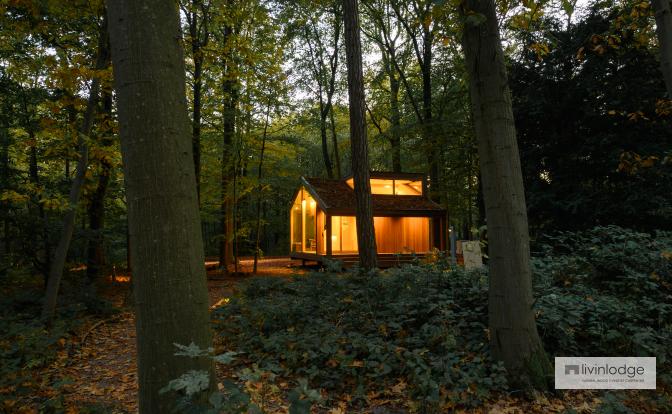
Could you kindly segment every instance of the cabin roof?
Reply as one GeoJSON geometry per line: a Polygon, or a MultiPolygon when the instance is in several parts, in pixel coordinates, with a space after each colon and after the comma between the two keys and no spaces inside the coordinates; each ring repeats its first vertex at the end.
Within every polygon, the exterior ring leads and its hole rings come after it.
{"type": "MultiPolygon", "coordinates": [[[[370,178],[375,179],[388,179],[411,180],[424,180],[425,176],[423,173],[405,172],[374,171],[370,171],[370,178]]],[[[352,174],[351,174],[343,178],[343,181],[346,181],[352,178],[352,174]]]]}
{"type": "MultiPolygon", "coordinates": [[[[356,207],[354,191],[346,182],[347,178],[343,180],[328,179],[311,177],[301,177],[302,184],[315,199],[321,209],[330,214],[347,215],[354,215],[356,207]]],[[[421,216],[445,214],[445,209],[425,196],[403,196],[372,194],[373,211],[375,215],[382,215],[421,216]]],[[[398,178],[403,179],[412,178],[422,178],[422,174],[400,174],[384,173],[386,178],[398,178]]],[[[372,178],[384,178],[380,173],[372,173],[372,178]]]]}

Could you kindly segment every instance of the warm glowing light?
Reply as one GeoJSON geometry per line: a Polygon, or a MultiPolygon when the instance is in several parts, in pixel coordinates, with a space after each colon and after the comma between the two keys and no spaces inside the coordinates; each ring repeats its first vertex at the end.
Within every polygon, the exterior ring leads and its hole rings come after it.
{"type": "Polygon", "coordinates": [[[310,204],[311,209],[314,209],[316,207],[316,203],[313,199],[312,201],[311,199],[310,204]]]}
{"type": "Polygon", "coordinates": [[[334,242],[337,238],[337,236],[336,235],[332,235],[331,237],[333,241],[334,239],[334,242]]]}
{"type": "Polygon", "coordinates": [[[224,297],[210,307],[212,309],[227,305],[230,301],[230,298],[226,297],[224,297]]]}

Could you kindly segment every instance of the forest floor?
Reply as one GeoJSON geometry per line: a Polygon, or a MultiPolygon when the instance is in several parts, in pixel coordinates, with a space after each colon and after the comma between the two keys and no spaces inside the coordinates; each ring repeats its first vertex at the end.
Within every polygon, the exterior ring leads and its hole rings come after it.
{"type": "MultiPolygon", "coordinates": [[[[109,279],[111,283],[101,293],[122,311],[109,319],[91,321],[76,338],[76,342],[64,343],[57,360],[42,373],[43,379],[60,380],[63,384],[60,390],[64,397],[64,405],[68,413],[78,413],[80,407],[105,407],[107,412],[132,413],[137,412],[136,345],[135,318],[129,305],[130,293],[130,277],[122,274],[109,279]]],[[[306,269],[299,267],[301,261],[292,261],[286,257],[261,259],[258,263],[257,275],[252,275],[253,260],[249,259],[241,259],[239,267],[239,273],[235,276],[224,276],[213,261],[205,262],[208,269],[208,287],[211,306],[232,294],[239,283],[252,277],[289,277],[293,275],[306,273],[306,269]]],[[[26,409],[27,414],[33,409],[26,409]]]]}
{"type": "MultiPolygon", "coordinates": [[[[59,388],[50,391],[55,396],[61,394],[65,413],[95,412],[112,413],[137,413],[137,389],[136,366],[135,319],[129,305],[130,285],[128,276],[118,275],[102,293],[122,311],[109,319],[91,320],[74,338],[64,343],[56,361],[38,374],[45,383],[60,382],[59,388]]],[[[600,402],[598,394],[588,391],[576,391],[557,397],[550,397],[540,394],[530,399],[519,399],[506,396],[485,406],[468,412],[499,414],[504,413],[561,413],[570,408],[576,413],[593,413],[600,402]]],[[[305,269],[286,258],[269,258],[260,262],[258,276],[222,277],[210,262],[208,287],[211,307],[232,294],[240,282],[251,277],[288,277],[294,274],[305,273],[305,269]]],[[[381,414],[400,414],[408,412],[402,409],[389,409],[381,405],[362,412],[381,414]]],[[[271,402],[275,412],[282,413],[287,412],[286,404],[281,396],[279,401],[271,402]]],[[[323,412],[331,414],[343,414],[348,412],[344,405],[323,412]]],[[[239,270],[246,273],[251,271],[252,261],[243,260],[239,270]]],[[[17,412],[38,413],[35,409],[26,408],[17,412]]],[[[226,371],[217,370],[220,377],[230,376],[226,371]]],[[[402,400],[392,405],[403,404],[402,400]]]]}

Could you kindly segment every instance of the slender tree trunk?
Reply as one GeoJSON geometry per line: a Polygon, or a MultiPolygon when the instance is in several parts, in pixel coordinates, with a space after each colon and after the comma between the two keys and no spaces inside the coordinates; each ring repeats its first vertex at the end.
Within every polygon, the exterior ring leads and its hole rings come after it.
{"type": "Polygon", "coordinates": [[[667,90],[668,99],[672,99],[672,2],[669,0],[652,0],[652,4],[654,9],[656,24],[656,31],[659,43],[661,67],[667,90]]]}
{"type": "MultiPolygon", "coordinates": [[[[211,359],[175,356],[175,343],[187,345],[193,342],[204,350],[212,345],[202,238],[194,171],[191,136],[185,92],[185,72],[177,3],[158,0],[119,0],[108,3],[112,50],[128,208],[132,252],[138,357],[139,413],[168,413],[175,409],[175,394],[159,394],[160,389],[189,370],[207,371],[210,375],[210,387],[214,385],[214,367],[211,359]]],[[[208,391],[200,394],[207,399],[208,391]]]]}
{"type": "MultiPolygon", "coordinates": [[[[49,277],[49,271],[51,264],[51,247],[50,243],[48,223],[45,210],[43,205],[39,199],[34,199],[36,205],[37,213],[41,226],[42,238],[43,238],[41,247],[43,260],[41,263],[39,259],[40,254],[36,252],[36,262],[44,276],[44,281],[45,291],[47,286],[49,277]]],[[[32,144],[30,149],[29,168],[30,182],[37,187],[40,185],[37,152],[36,144],[32,144]]],[[[32,235],[33,239],[32,245],[39,251],[38,242],[36,233],[32,235]]],[[[34,132],[29,128],[30,141],[35,142],[34,132]]]]}
{"type": "MultiPolygon", "coordinates": [[[[10,138],[8,130],[8,125],[3,122],[3,124],[0,128],[0,138],[2,149],[0,154],[1,172],[1,179],[0,188],[4,190],[10,187],[10,163],[9,158],[10,138]]],[[[7,254],[11,253],[10,221],[8,214],[8,209],[4,203],[2,207],[3,211],[3,222],[4,226],[3,237],[3,253],[7,254]]],[[[5,108],[0,109],[0,110],[4,110],[5,108]]]]}
{"type": "Polygon", "coordinates": [[[259,160],[257,178],[258,182],[257,186],[258,188],[256,211],[256,233],[255,248],[253,266],[253,273],[256,275],[260,249],[261,224],[262,202],[263,198],[262,191],[262,172],[268,128],[271,102],[270,99],[267,107],[262,137],[262,141],[259,160]]]}
{"type": "MultiPolygon", "coordinates": [[[[39,217],[39,221],[43,238],[41,247],[38,245],[37,228],[31,228],[31,247],[36,252],[33,261],[35,265],[44,276],[44,286],[46,291],[51,260],[49,230],[48,223],[44,207],[38,195],[34,193],[31,198],[32,203],[30,209],[33,215],[39,217]]],[[[29,178],[30,182],[36,189],[40,187],[40,182],[38,161],[37,146],[35,132],[25,92],[24,90],[22,94],[23,117],[24,127],[28,131],[30,145],[29,160],[29,178]]]]}
{"type": "Polygon", "coordinates": [[[92,234],[87,246],[87,277],[92,283],[100,274],[101,267],[105,265],[104,240],[103,234],[105,218],[105,208],[104,204],[111,173],[111,164],[106,161],[101,161],[101,173],[98,178],[98,184],[92,196],[88,210],[89,229],[92,234]]]}
{"type": "MultiPolygon", "coordinates": [[[[104,239],[103,234],[105,218],[105,199],[110,180],[112,165],[109,160],[104,158],[100,160],[100,168],[96,190],[92,193],[87,213],[89,220],[89,229],[92,234],[88,242],[87,251],[87,276],[90,282],[93,282],[100,274],[101,267],[105,264],[104,239]]],[[[105,121],[111,122],[112,116],[112,95],[109,93],[104,93],[103,102],[103,111],[105,114],[105,121]]],[[[113,133],[111,128],[100,132],[104,135],[100,138],[100,143],[103,148],[107,148],[114,142],[110,136],[113,133]]]]}
{"type": "Polygon", "coordinates": [[[335,175],[337,179],[341,179],[342,175],[341,165],[340,161],[339,148],[337,132],[335,120],[334,110],[334,106],[332,104],[330,107],[330,123],[331,129],[333,150],[333,154],[335,165],[335,175]]]}
{"type": "MultiPolygon", "coordinates": [[[[81,191],[85,180],[85,176],[88,165],[88,148],[85,138],[91,131],[98,103],[101,81],[99,77],[95,77],[92,82],[86,110],[79,132],[78,142],[79,148],[79,158],[77,162],[75,176],[71,184],[69,196],[69,207],[63,218],[61,234],[53,255],[50,268],[45,298],[42,311],[42,317],[48,324],[53,319],[57,302],[58,293],[75,224],[75,220],[81,191]]],[[[94,68],[100,71],[109,65],[109,53],[106,17],[103,17],[98,43],[98,55],[94,68]]]]}
{"type": "Polygon", "coordinates": [[[192,9],[190,13],[189,26],[189,30],[191,41],[192,55],[194,63],[193,85],[192,89],[193,97],[193,107],[192,136],[193,154],[197,191],[200,202],[201,142],[202,100],[202,77],[204,60],[203,49],[209,43],[209,16],[206,8],[201,1],[195,0],[191,2],[192,9]],[[201,13],[199,26],[199,10],[201,13]]]}
{"type": "Polygon", "coordinates": [[[546,388],[551,366],[545,353],[537,331],[533,309],[528,226],[523,182],[510,95],[494,4],[494,0],[467,0],[462,7],[463,15],[475,13],[485,16],[486,21],[475,25],[465,20],[463,43],[470,82],[470,90],[476,135],[478,140],[483,190],[487,219],[490,263],[489,312],[490,344],[493,357],[504,362],[513,385],[546,388]]]}
{"type": "Polygon", "coordinates": [[[363,269],[369,270],[377,267],[377,255],[371,196],[369,163],[368,158],[368,147],[366,127],[366,116],[362,61],[358,4],[357,0],[343,0],[348,87],[349,95],[349,109],[352,157],[352,166],[356,204],[357,234],[360,264],[363,269]]]}
{"type": "Polygon", "coordinates": [[[194,164],[197,194],[200,201],[200,183],[201,161],[201,147],[200,143],[201,137],[201,111],[202,105],[201,100],[202,78],[201,80],[203,59],[199,52],[194,52],[194,73],[193,96],[193,113],[192,136],[193,158],[194,164]]]}
{"type": "Polygon", "coordinates": [[[394,172],[402,172],[401,159],[401,142],[400,133],[401,121],[399,105],[399,99],[400,83],[395,74],[395,70],[388,61],[387,69],[390,85],[390,107],[391,123],[390,140],[392,156],[392,168],[394,172]]]}
{"type": "MultiPolygon", "coordinates": [[[[224,272],[228,272],[228,266],[234,262],[233,248],[234,236],[234,206],[235,200],[229,194],[230,179],[235,175],[233,144],[236,126],[236,117],[238,98],[237,80],[234,76],[234,57],[229,44],[229,52],[223,57],[224,77],[222,84],[222,90],[224,97],[223,120],[222,178],[221,231],[219,266],[224,272]]],[[[224,43],[232,43],[233,27],[227,24],[224,28],[224,43]]]]}
{"type": "Polygon", "coordinates": [[[329,147],[327,135],[327,124],[328,108],[325,108],[324,105],[320,105],[320,133],[322,150],[325,167],[329,179],[332,179],[334,176],[333,171],[333,167],[330,159],[329,152],[329,147]]]}
{"type": "Polygon", "coordinates": [[[424,120],[423,124],[424,140],[428,148],[429,178],[430,176],[430,197],[437,202],[439,198],[439,174],[437,150],[437,140],[434,132],[432,104],[431,68],[432,62],[432,33],[427,29],[423,29],[423,42],[422,87],[424,120]]]}
{"type": "Polygon", "coordinates": [[[239,201],[238,192],[238,183],[239,173],[241,170],[240,161],[241,163],[240,142],[236,143],[237,148],[234,163],[232,208],[232,216],[233,230],[232,234],[233,254],[234,274],[239,274],[239,257],[238,240],[239,218],[238,205],[239,201]]]}

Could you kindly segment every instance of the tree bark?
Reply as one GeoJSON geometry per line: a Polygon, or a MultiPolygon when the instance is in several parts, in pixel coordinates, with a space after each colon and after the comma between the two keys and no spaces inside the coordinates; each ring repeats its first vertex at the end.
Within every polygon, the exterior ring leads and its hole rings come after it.
{"type": "Polygon", "coordinates": [[[228,51],[223,57],[223,63],[224,79],[222,83],[222,90],[224,97],[223,111],[222,115],[223,127],[222,177],[221,190],[222,194],[221,213],[221,232],[219,266],[224,272],[228,274],[228,266],[234,262],[233,246],[234,242],[234,204],[236,200],[228,194],[230,181],[235,174],[233,144],[236,126],[238,99],[238,81],[235,74],[234,56],[232,50],[233,34],[233,27],[228,23],[223,29],[224,39],[224,44],[229,43],[227,47],[228,51]]]}
{"type": "Polygon", "coordinates": [[[400,133],[401,121],[399,103],[399,99],[400,83],[395,74],[395,70],[389,61],[385,64],[390,84],[390,115],[391,119],[390,134],[390,141],[392,156],[392,168],[394,172],[402,172],[401,159],[401,142],[400,133]]]}
{"type": "Polygon", "coordinates": [[[209,39],[209,17],[207,8],[202,1],[194,0],[190,3],[192,8],[189,12],[189,30],[194,68],[192,92],[193,94],[193,105],[192,136],[193,154],[197,192],[200,201],[200,182],[201,160],[201,147],[200,143],[201,139],[202,107],[202,76],[204,60],[203,48],[207,46],[209,39]],[[199,26],[199,8],[201,13],[199,26]]]}
{"type": "MultiPolygon", "coordinates": [[[[212,345],[202,237],[196,189],[189,118],[185,92],[185,71],[178,13],[176,3],[157,0],[119,0],[108,3],[115,87],[118,99],[118,113],[130,228],[136,319],[139,397],[139,412],[144,413],[169,413],[175,408],[174,394],[159,394],[160,389],[189,370],[208,371],[213,387],[214,369],[212,359],[175,356],[175,343],[188,345],[192,342],[204,350],[212,345]]],[[[208,393],[201,393],[206,399],[208,393]]]]}
{"type": "Polygon", "coordinates": [[[101,171],[98,180],[98,184],[92,196],[88,211],[89,229],[92,234],[87,247],[87,277],[91,283],[100,275],[101,267],[105,265],[104,241],[103,233],[105,218],[105,208],[104,204],[111,173],[111,164],[106,161],[101,161],[101,171]]]}
{"type": "MultiPolygon", "coordinates": [[[[87,277],[92,283],[100,274],[101,268],[105,263],[104,239],[103,234],[105,218],[105,198],[109,184],[112,170],[112,164],[108,159],[104,158],[99,161],[100,165],[99,168],[98,183],[95,190],[91,196],[87,213],[89,220],[89,230],[91,234],[88,242],[87,251],[87,277]]],[[[109,123],[112,119],[112,95],[109,93],[104,93],[103,102],[103,111],[105,115],[104,122],[109,123]]],[[[104,128],[102,132],[103,135],[100,140],[100,145],[104,148],[108,148],[113,142],[111,128],[104,128]]]]}
{"type": "MultiPolygon", "coordinates": [[[[51,262],[42,313],[43,320],[50,323],[54,316],[57,302],[58,293],[75,224],[75,220],[81,191],[85,180],[85,176],[88,165],[88,146],[85,139],[91,131],[98,103],[101,81],[97,76],[93,78],[85,114],[78,134],[79,156],[76,167],[76,172],[70,188],[68,209],[63,217],[61,233],[58,243],[54,251],[51,262]]],[[[106,17],[103,17],[98,42],[98,54],[94,68],[98,70],[104,69],[109,63],[109,55],[107,25],[106,17]]]]}
{"type": "Polygon", "coordinates": [[[345,36],[349,101],[349,108],[352,160],[352,167],[356,205],[357,234],[360,266],[366,271],[377,267],[377,254],[371,197],[370,178],[366,124],[366,115],[359,19],[358,4],[357,0],[343,0],[343,8],[345,27],[345,36]]]}
{"type": "Polygon", "coordinates": [[[334,161],[335,165],[335,174],[336,178],[340,180],[342,176],[342,173],[340,160],[338,139],[334,111],[334,107],[335,106],[331,105],[330,110],[330,123],[332,136],[333,154],[334,161]]]}
{"type": "Polygon", "coordinates": [[[652,0],[652,4],[654,9],[656,24],[656,31],[659,43],[660,58],[661,64],[661,69],[664,79],[667,91],[667,95],[668,99],[672,99],[672,2],[669,0],[652,0]]]}
{"type": "Polygon", "coordinates": [[[262,178],[262,172],[266,143],[269,121],[271,103],[269,98],[269,102],[266,111],[262,136],[262,140],[257,175],[257,191],[256,216],[255,248],[253,264],[253,274],[257,273],[258,262],[260,249],[261,223],[262,203],[263,198],[262,191],[263,187],[261,182],[262,178]]]}
{"type": "Polygon", "coordinates": [[[488,230],[490,269],[489,309],[490,345],[493,358],[503,361],[509,373],[511,382],[517,386],[532,386],[545,389],[552,369],[538,334],[533,311],[528,225],[523,183],[513,115],[505,65],[493,0],[466,0],[461,9],[463,16],[484,16],[485,21],[481,22],[465,18],[463,42],[470,85],[470,91],[480,162],[488,230]]]}

